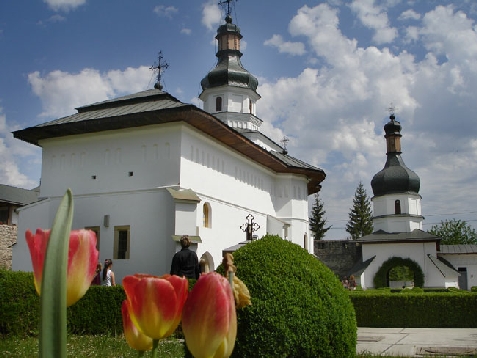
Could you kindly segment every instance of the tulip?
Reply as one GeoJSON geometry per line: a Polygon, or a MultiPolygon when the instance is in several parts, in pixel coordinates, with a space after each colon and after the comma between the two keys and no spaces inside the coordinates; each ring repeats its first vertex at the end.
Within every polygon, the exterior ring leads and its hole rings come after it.
{"type": "Polygon", "coordinates": [[[140,352],[149,351],[152,347],[152,339],[140,332],[131,320],[129,312],[128,300],[124,300],[122,304],[122,310],[123,326],[125,338],[129,346],[134,349],[140,352]]]}
{"type": "MultiPolygon", "coordinates": [[[[94,232],[90,230],[81,229],[70,231],[69,242],[67,276],[67,306],[71,306],[75,303],[86,293],[95,274],[99,253],[96,248],[96,236],[94,232]]],[[[41,296],[41,289],[44,261],[50,234],[50,230],[37,229],[34,236],[29,229],[26,231],[25,235],[31,256],[34,274],[34,282],[37,293],[41,296]]]]}
{"type": "Polygon", "coordinates": [[[129,311],[132,321],[141,332],[155,340],[161,339],[169,336],[175,331],[180,322],[182,313],[182,309],[188,294],[188,279],[178,276],[164,275],[160,277],[144,274],[137,274],[124,277],[122,282],[125,290],[129,307],[129,311]]]}
{"type": "Polygon", "coordinates": [[[225,358],[231,355],[234,347],[237,330],[237,322],[234,297],[231,287],[227,279],[215,272],[202,274],[194,286],[188,297],[183,310],[182,327],[188,349],[195,358],[225,358]]]}

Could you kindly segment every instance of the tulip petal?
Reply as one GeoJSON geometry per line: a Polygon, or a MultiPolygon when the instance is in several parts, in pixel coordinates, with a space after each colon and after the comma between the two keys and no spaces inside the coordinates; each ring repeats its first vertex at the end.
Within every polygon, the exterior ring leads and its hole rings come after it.
{"type": "Polygon", "coordinates": [[[122,308],[123,326],[125,338],[129,346],[134,349],[140,351],[146,351],[152,349],[152,339],[141,332],[137,328],[131,320],[129,312],[130,308],[127,299],[122,304],[122,308]]]}
{"type": "Polygon", "coordinates": [[[87,291],[95,274],[96,266],[98,261],[99,253],[96,248],[97,239],[95,234],[92,230],[71,230],[69,246],[68,268],[67,270],[68,282],[67,307],[78,301],[87,291]]]}
{"type": "Polygon", "coordinates": [[[37,229],[34,236],[29,229],[25,233],[25,237],[27,244],[29,248],[33,268],[34,276],[34,283],[36,290],[39,295],[41,294],[41,285],[43,272],[43,268],[50,231],[48,230],[37,229]]]}
{"type": "Polygon", "coordinates": [[[184,278],[168,275],[161,277],[143,274],[134,274],[136,275],[126,276],[123,280],[123,284],[131,310],[130,311],[131,319],[139,330],[153,339],[159,339],[164,338],[173,333],[179,324],[183,305],[187,296],[188,281],[184,278]]]}
{"type": "MultiPolygon", "coordinates": [[[[70,232],[68,257],[67,278],[67,306],[70,306],[79,300],[87,291],[94,276],[99,254],[96,248],[97,239],[94,231],[81,229],[83,230],[74,230],[70,232]]],[[[29,229],[26,231],[25,236],[31,257],[34,274],[34,280],[36,291],[40,295],[45,256],[50,234],[50,230],[37,229],[34,236],[29,229]]]]}
{"type": "Polygon", "coordinates": [[[184,306],[182,320],[182,326],[186,341],[187,346],[195,358],[203,358],[218,357],[222,358],[230,356],[234,347],[237,329],[237,324],[234,299],[232,290],[227,280],[222,276],[214,272],[201,275],[199,279],[190,293],[184,306]]]}

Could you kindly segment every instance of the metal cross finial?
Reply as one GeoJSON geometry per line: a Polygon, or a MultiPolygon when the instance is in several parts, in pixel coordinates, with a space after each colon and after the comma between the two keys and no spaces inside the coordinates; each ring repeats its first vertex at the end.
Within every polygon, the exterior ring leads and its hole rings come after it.
{"type": "Polygon", "coordinates": [[[394,116],[397,111],[397,107],[394,106],[392,102],[390,103],[390,107],[387,108],[387,110],[390,114],[390,116],[394,116]]]}
{"type": "Polygon", "coordinates": [[[150,69],[157,73],[157,81],[154,86],[154,88],[161,90],[162,90],[163,86],[161,84],[161,77],[162,73],[170,66],[165,62],[162,62],[163,57],[162,52],[163,51],[159,51],[158,58],[158,62],[151,66],[150,69]]]}
{"type": "MultiPolygon", "coordinates": [[[[233,4],[234,0],[222,0],[217,3],[224,8],[225,11],[225,6],[227,6],[226,9],[226,16],[229,17],[231,16],[232,6],[232,2],[233,4]]],[[[237,0],[235,0],[235,1],[239,1],[237,0]]]]}
{"type": "Polygon", "coordinates": [[[260,228],[260,225],[259,225],[253,221],[254,219],[253,215],[250,214],[246,216],[247,222],[239,227],[246,233],[246,240],[248,241],[252,241],[253,239],[252,233],[256,231],[260,228]]]}
{"type": "Polygon", "coordinates": [[[289,137],[288,139],[285,135],[282,140],[280,142],[282,143],[283,151],[284,154],[287,154],[287,144],[289,141],[289,137]]]}

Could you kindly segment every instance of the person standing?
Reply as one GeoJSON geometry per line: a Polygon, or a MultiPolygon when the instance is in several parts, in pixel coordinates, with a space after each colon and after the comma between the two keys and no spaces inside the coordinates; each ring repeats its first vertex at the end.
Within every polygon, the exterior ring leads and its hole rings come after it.
{"type": "Polygon", "coordinates": [[[106,259],[104,265],[102,279],[103,277],[103,286],[115,286],[115,281],[114,272],[112,271],[112,267],[113,263],[111,259],[106,259]]]}
{"type": "Polygon", "coordinates": [[[199,265],[199,261],[196,253],[189,249],[190,243],[189,236],[185,235],[181,237],[180,242],[182,249],[174,255],[172,260],[170,273],[171,275],[184,276],[189,279],[198,279],[200,273],[199,265]]]}
{"type": "Polygon", "coordinates": [[[97,264],[96,273],[91,283],[91,285],[101,285],[101,275],[102,267],[101,263],[99,263],[97,264]]]}

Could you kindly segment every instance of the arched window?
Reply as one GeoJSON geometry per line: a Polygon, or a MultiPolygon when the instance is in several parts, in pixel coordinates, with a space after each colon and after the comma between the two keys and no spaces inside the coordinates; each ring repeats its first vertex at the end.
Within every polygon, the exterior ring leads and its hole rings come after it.
{"type": "Polygon", "coordinates": [[[217,98],[216,96],[216,111],[218,112],[222,111],[222,97],[218,96],[217,98]]]}
{"type": "Polygon", "coordinates": [[[252,102],[253,101],[249,100],[249,113],[252,114],[252,102]]]}
{"type": "Polygon", "coordinates": [[[211,227],[211,208],[209,203],[204,203],[203,208],[203,226],[209,228],[211,227]]]}
{"type": "Polygon", "coordinates": [[[401,214],[401,211],[400,200],[395,200],[395,214],[401,214]]]}

